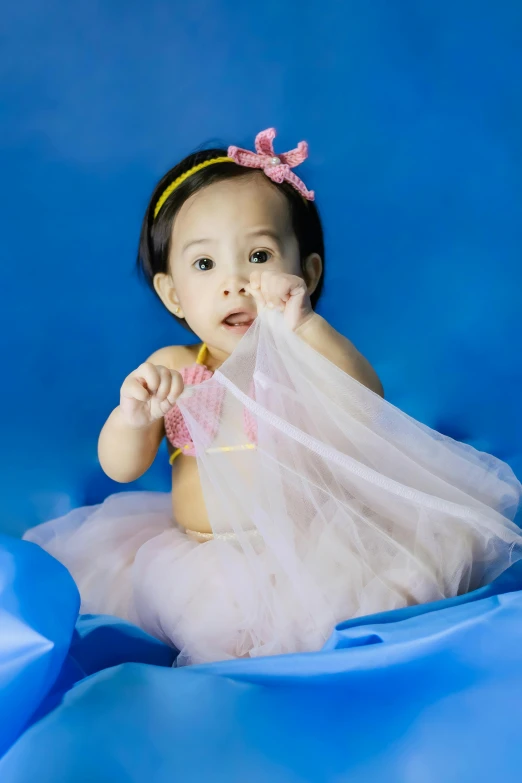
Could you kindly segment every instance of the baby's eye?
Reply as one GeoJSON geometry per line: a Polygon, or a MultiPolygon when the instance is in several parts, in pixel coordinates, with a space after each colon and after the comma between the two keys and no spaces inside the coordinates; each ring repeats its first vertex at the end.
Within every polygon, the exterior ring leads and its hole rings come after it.
{"type": "Polygon", "coordinates": [[[206,258],[202,258],[194,261],[194,266],[201,271],[207,271],[215,266],[215,262],[210,259],[206,258]]]}
{"type": "Polygon", "coordinates": [[[270,259],[272,255],[270,252],[264,250],[254,251],[250,257],[250,263],[266,263],[270,259]]]}

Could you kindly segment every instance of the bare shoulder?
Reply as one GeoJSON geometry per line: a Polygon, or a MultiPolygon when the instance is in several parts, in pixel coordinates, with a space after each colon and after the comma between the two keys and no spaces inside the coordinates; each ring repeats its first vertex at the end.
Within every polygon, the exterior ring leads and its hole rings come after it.
{"type": "Polygon", "coordinates": [[[179,370],[182,368],[194,363],[196,360],[200,344],[195,345],[181,346],[182,345],[167,346],[154,352],[146,361],[156,365],[160,365],[175,370],[179,370]]]}

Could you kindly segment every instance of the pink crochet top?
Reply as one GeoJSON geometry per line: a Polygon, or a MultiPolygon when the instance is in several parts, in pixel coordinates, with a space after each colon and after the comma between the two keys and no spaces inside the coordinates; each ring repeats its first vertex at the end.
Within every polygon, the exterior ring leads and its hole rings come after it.
{"type": "MultiPolygon", "coordinates": [[[[179,407],[175,404],[164,417],[165,432],[169,441],[175,449],[170,458],[170,464],[181,454],[196,456],[195,448],[179,407]]],[[[206,410],[209,414],[207,420],[203,422],[205,430],[209,437],[209,446],[217,433],[216,423],[220,417],[224,394],[223,386],[211,386],[202,393],[206,410]]],[[[208,348],[203,344],[198,354],[196,363],[179,370],[185,385],[198,385],[211,378],[214,374],[203,364],[208,348]]],[[[243,416],[245,434],[250,443],[238,446],[220,447],[216,450],[225,451],[255,448],[257,441],[257,430],[255,420],[247,409],[244,409],[243,416]]]]}

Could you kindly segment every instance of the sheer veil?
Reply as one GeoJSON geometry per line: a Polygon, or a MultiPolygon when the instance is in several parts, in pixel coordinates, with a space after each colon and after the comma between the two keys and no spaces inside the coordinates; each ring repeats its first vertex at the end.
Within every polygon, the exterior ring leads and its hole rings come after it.
{"type": "Polygon", "coordinates": [[[229,586],[250,628],[263,628],[263,638],[251,640],[266,652],[320,646],[336,622],[350,617],[452,596],[489,582],[522,555],[520,530],[512,521],[520,500],[521,485],[508,465],[498,459],[434,431],[392,405],[329,362],[288,329],[281,314],[264,310],[222,367],[206,383],[186,389],[178,402],[193,439],[220,568],[237,575],[229,586]]]}

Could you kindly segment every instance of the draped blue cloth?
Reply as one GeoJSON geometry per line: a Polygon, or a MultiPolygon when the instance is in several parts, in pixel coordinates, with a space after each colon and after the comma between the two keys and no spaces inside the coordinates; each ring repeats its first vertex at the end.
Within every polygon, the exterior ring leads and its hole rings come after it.
{"type": "Polygon", "coordinates": [[[183,669],[172,668],[175,652],[128,623],[110,617],[78,616],[79,599],[73,580],[61,565],[33,544],[2,536],[0,552],[0,779],[9,783],[80,781],[201,782],[296,783],[300,782],[401,783],[519,781],[522,773],[522,562],[513,566],[489,586],[458,598],[349,621],[338,626],[320,653],[228,662],[183,669]]]}

